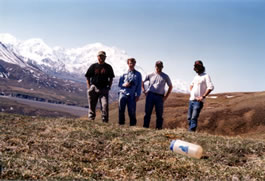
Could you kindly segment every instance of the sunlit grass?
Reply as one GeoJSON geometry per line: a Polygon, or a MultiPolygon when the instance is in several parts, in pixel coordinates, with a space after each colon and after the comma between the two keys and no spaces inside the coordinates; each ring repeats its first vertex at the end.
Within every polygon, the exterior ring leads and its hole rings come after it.
{"type": "Polygon", "coordinates": [[[99,180],[106,179],[117,180],[140,179],[161,179],[166,180],[170,179],[191,180],[229,180],[233,179],[248,180],[253,179],[264,180],[265,150],[265,142],[261,139],[244,139],[240,137],[233,137],[217,136],[201,133],[189,133],[182,129],[174,129],[170,130],[166,129],[160,131],[135,127],[120,126],[111,123],[107,124],[96,121],[90,122],[85,119],[47,118],[29,117],[4,114],[0,114],[0,161],[3,168],[0,179],[94,179],[99,180]],[[172,139],[180,139],[201,145],[204,150],[203,157],[199,160],[183,156],[170,151],[169,146],[172,139]]]}

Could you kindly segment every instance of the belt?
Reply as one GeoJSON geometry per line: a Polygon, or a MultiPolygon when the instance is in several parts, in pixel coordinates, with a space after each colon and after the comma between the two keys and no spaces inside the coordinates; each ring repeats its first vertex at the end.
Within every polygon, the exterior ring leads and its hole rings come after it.
{"type": "Polygon", "coordinates": [[[199,101],[195,99],[196,100],[191,100],[189,101],[199,102],[203,103],[203,101],[199,101]]]}
{"type": "Polygon", "coordinates": [[[162,94],[151,92],[150,93],[160,96],[164,97],[164,95],[162,94]]]}
{"type": "Polygon", "coordinates": [[[105,89],[110,87],[105,86],[105,87],[98,86],[94,84],[90,84],[93,85],[96,87],[96,88],[102,90],[100,89],[105,89]]]}

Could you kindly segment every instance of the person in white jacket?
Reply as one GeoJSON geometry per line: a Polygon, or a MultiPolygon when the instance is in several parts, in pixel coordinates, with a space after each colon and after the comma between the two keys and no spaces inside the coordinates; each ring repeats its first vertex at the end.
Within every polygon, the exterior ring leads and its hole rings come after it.
{"type": "Polygon", "coordinates": [[[203,108],[204,100],[210,93],[214,88],[214,86],[209,75],[205,72],[205,67],[203,66],[203,62],[200,60],[196,60],[194,66],[194,70],[197,74],[194,78],[190,86],[190,95],[188,113],[188,123],[189,127],[188,130],[191,131],[195,132],[198,124],[198,119],[200,112],[203,108]]]}

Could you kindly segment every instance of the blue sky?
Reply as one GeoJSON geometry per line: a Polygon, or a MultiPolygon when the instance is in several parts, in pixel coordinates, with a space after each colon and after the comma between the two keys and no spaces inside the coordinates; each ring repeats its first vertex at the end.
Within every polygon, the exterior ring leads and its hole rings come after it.
{"type": "Polygon", "coordinates": [[[257,91],[265,91],[265,85],[265,40],[265,0],[138,0],[0,0],[0,33],[9,33],[21,40],[32,38],[41,38],[50,46],[61,46],[67,48],[74,48],[97,42],[110,46],[114,46],[124,50],[131,56],[136,58],[138,64],[148,72],[152,72],[154,68],[154,61],[159,60],[164,61],[164,71],[173,79],[180,79],[190,83],[194,76],[193,66],[195,59],[201,59],[204,63],[207,71],[211,76],[216,88],[214,92],[257,91]]]}

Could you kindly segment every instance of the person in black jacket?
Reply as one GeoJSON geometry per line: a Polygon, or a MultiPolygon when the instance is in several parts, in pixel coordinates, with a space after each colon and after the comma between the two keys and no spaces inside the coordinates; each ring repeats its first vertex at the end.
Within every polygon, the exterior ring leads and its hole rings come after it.
{"type": "Polygon", "coordinates": [[[85,75],[87,79],[87,85],[88,89],[87,93],[88,99],[88,116],[89,120],[94,120],[96,116],[96,106],[99,99],[102,115],[102,121],[104,122],[108,122],[109,118],[109,111],[108,104],[109,104],[108,100],[109,90],[111,89],[112,81],[115,76],[111,65],[105,63],[106,55],[107,54],[103,51],[99,51],[98,54],[97,59],[98,57],[98,63],[95,63],[90,66],[87,71],[85,75]]]}

